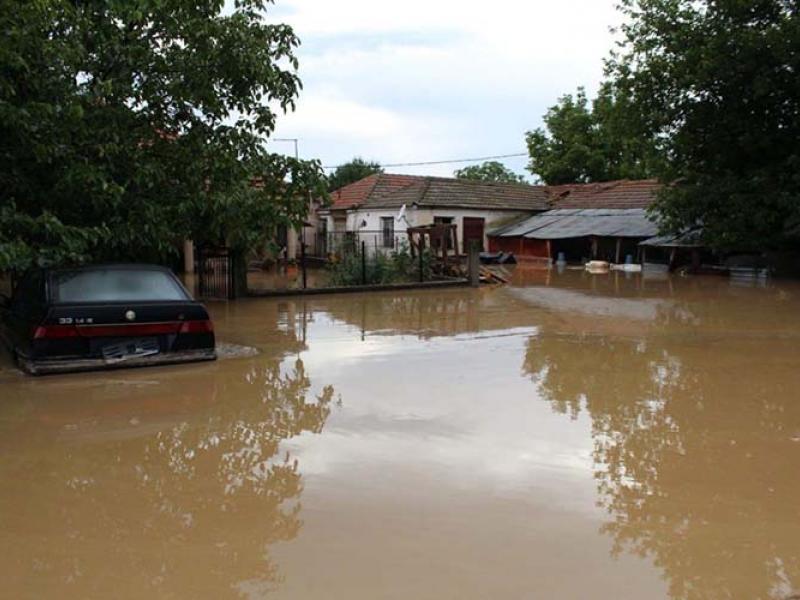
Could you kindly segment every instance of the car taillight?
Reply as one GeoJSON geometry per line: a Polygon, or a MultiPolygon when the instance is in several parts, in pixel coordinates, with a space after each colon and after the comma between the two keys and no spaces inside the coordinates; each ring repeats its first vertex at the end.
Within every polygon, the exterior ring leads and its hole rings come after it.
{"type": "Polygon", "coordinates": [[[67,325],[40,325],[35,328],[33,332],[33,339],[59,339],[77,337],[80,335],[76,327],[67,325]]]}
{"type": "Polygon", "coordinates": [[[194,320],[191,321],[182,322],[179,333],[210,333],[214,332],[212,320],[194,320]]]}
{"type": "Polygon", "coordinates": [[[33,330],[33,339],[39,340],[73,338],[78,337],[116,337],[147,336],[180,333],[213,333],[213,323],[209,320],[194,320],[182,322],[148,323],[116,325],[82,325],[78,326],[70,325],[40,325],[33,330]]]}

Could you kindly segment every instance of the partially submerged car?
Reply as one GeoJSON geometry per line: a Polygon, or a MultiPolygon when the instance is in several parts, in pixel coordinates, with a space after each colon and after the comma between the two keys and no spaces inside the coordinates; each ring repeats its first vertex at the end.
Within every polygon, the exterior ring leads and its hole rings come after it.
{"type": "Polygon", "coordinates": [[[156,265],[88,265],[75,268],[33,270],[26,273],[15,288],[11,298],[3,297],[0,309],[0,334],[20,367],[30,374],[41,374],[210,360],[216,359],[214,328],[206,308],[194,299],[171,271],[156,265]]]}

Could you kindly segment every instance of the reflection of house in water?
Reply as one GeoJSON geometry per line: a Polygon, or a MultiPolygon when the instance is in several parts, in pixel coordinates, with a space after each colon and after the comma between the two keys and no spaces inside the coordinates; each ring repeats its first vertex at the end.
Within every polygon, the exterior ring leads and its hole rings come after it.
{"type": "Polygon", "coordinates": [[[315,309],[322,310],[334,318],[358,327],[363,334],[384,335],[411,335],[422,339],[490,331],[529,327],[536,324],[530,314],[509,310],[508,297],[503,289],[487,290],[457,289],[429,291],[423,293],[385,294],[371,294],[354,296],[347,302],[335,301],[328,303],[322,300],[314,304],[315,309]]]}
{"type": "Polygon", "coordinates": [[[634,327],[641,327],[643,320],[652,319],[656,312],[666,309],[673,302],[663,297],[672,282],[645,283],[640,276],[630,277],[623,273],[613,273],[600,278],[570,271],[560,275],[550,270],[518,268],[512,277],[516,285],[475,290],[459,288],[397,294],[368,294],[349,297],[346,302],[337,297],[332,299],[316,298],[308,304],[314,311],[322,311],[337,319],[358,327],[364,333],[393,335],[406,334],[422,338],[474,333],[479,331],[508,330],[540,326],[558,316],[559,309],[580,308],[571,312],[570,321],[585,317],[591,319],[602,314],[613,316],[626,315],[634,327]]]}

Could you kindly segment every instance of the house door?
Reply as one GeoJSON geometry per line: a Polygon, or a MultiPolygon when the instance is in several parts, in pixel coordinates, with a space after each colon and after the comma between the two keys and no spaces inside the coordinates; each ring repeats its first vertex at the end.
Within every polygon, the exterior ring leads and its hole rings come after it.
{"type": "Polygon", "coordinates": [[[485,219],[483,218],[469,217],[464,217],[463,222],[463,246],[465,254],[469,249],[471,240],[477,240],[480,251],[484,251],[484,231],[485,219]]]}

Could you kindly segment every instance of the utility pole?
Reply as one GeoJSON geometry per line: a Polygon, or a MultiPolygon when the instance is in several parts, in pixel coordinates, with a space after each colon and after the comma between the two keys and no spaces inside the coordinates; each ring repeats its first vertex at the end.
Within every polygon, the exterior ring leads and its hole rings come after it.
{"type": "Polygon", "coordinates": [[[280,142],[291,142],[294,144],[294,148],[295,160],[299,160],[299,138],[273,138],[273,141],[280,142]]]}
{"type": "MultiPolygon", "coordinates": [[[[290,258],[295,261],[297,257],[297,234],[299,233],[302,238],[300,241],[301,245],[305,243],[305,239],[304,230],[301,228],[299,232],[296,230],[289,230],[287,237],[287,262],[290,258]]],[[[280,142],[290,142],[294,144],[294,152],[296,161],[299,161],[299,138],[273,138],[273,141],[280,142]]]]}

